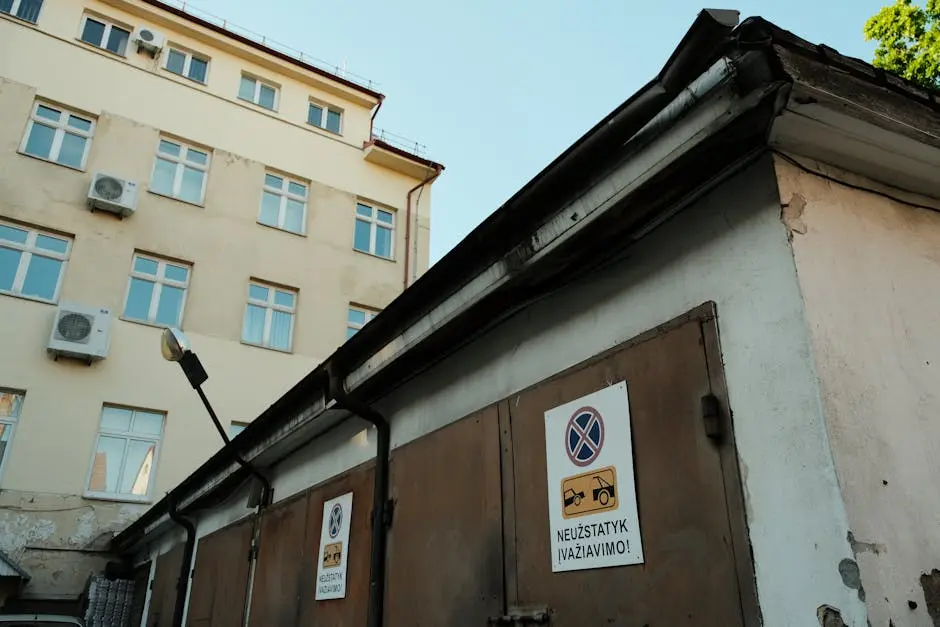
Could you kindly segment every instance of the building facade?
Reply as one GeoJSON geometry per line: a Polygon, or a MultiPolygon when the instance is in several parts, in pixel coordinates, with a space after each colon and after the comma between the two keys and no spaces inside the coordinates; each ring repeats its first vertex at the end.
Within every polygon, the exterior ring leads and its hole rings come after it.
{"type": "Polygon", "coordinates": [[[940,396],[937,290],[940,285],[940,97],[755,17],[739,22],[735,11],[702,12],[658,76],[599,123],[496,211],[367,326],[255,420],[233,446],[273,479],[274,504],[254,508],[245,472],[219,452],[112,541],[152,577],[144,625],[540,625],[733,625],[743,627],[937,625],[940,618],[940,545],[936,535],[940,396]],[[335,507],[351,499],[343,568],[318,578],[335,559],[335,507]],[[324,599],[321,587],[345,583],[344,599],[324,599]]]}
{"type": "Polygon", "coordinates": [[[224,422],[235,433],[376,314],[428,267],[431,185],[441,165],[373,137],[372,120],[384,97],[372,87],[331,73],[195,15],[154,0],[15,0],[0,3],[0,508],[0,550],[30,577],[23,597],[72,600],[107,558],[107,540],[222,445],[186,379],[158,353],[161,327],[178,326],[186,331],[211,376],[204,388],[224,422]]]}

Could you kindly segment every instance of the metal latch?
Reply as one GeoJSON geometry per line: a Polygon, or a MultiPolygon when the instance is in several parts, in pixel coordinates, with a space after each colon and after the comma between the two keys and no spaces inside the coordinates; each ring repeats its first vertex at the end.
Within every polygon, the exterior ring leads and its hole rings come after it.
{"type": "Polygon", "coordinates": [[[506,626],[519,627],[533,625],[545,625],[549,624],[551,615],[550,608],[542,607],[510,608],[509,614],[498,617],[493,617],[488,620],[488,626],[506,626]]]}
{"type": "Polygon", "coordinates": [[[723,428],[722,424],[720,403],[717,397],[711,393],[701,398],[702,419],[707,437],[716,441],[721,439],[723,435],[723,428]]]}

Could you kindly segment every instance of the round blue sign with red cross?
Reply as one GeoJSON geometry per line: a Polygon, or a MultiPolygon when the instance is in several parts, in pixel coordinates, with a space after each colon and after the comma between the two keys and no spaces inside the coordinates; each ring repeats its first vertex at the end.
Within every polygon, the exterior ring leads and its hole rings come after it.
{"type": "Polygon", "coordinates": [[[339,533],[342,527],[343,515],[342,507],[339,503],[335,503],[330,513],[328,525],[328,532],[331,539],[336,537],[339,533]]]}
{"type": "Polygon", "coordinates": [[[565,431],[566,445],[566,451],[569,458],[575,465],[582,467],[591,464],[598,456],[602,448],[604,440],[604,425],[602,417],[596,409],[586,405],[574,412],[569,421],[565,431]]]}

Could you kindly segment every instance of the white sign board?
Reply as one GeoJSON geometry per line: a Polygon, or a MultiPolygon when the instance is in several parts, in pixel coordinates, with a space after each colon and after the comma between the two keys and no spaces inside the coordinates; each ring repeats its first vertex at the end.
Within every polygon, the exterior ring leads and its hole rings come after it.
{"type": "Polygon", "coordinates": [[[320,543],[320,557],[317,574],[316,600],[338,599],[345,598],[346,590],[346,577],[348,561],[350,527],[353,495],[351,492],[325,502],[324,503],[320,543]]]}
{"type": "Polygon", "coordinates": [[[627,383],[623,381],[545,412],[545,428],[552,566],[553,572],[590,569],[644,563],[637,508],[627,383]]]}

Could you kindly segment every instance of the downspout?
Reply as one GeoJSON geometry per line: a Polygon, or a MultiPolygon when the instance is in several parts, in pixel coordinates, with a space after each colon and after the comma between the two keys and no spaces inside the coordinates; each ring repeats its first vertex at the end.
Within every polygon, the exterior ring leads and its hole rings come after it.
{"type": "Polygon", "coordinates": [[[189,580],[196,540],[196,529],[193,523],[178,512],[175,500],[170,500],[168,516],[185,530],[186,536],[179,576],[172,623],[173,627],[182,627],[189,580]]]}
{"type": "Polygon", "coordinates": [[[403,290],[408,288],[409,283],[410,256],[411,222],[411,197],[414,192],[433,182],[442,173],[443,167],[439,165],[435,165],[432,173],[421,182],[408,191],[406,197],[406,220],[404,245],[405,249],[404,259],[403,290]]]}
{"type": "Polygon", "coordinates": [[[372,534],[370,560],[370,578],[367,621],[367,627],[382,627],[384,618],[384,593],[385,589],[387,532],[391,522],[392,509],[388,497],[389,488],[390,426],[386,418],[369,405],[350,396],[346,391],[342,380],[330,372],[330,394],[340,408],[344,409],[374,425],[377,432],[376,459],[374,478],[372,516],[372,534]]]}
{"type": "Polygon", "coordinates": [[[371,142],[374,138],[373,130],[374,126],[374,121],[384,101],[384,96],[380,96],[378,103],[370,119],[370,134],[369,141],[371,142]]]}

